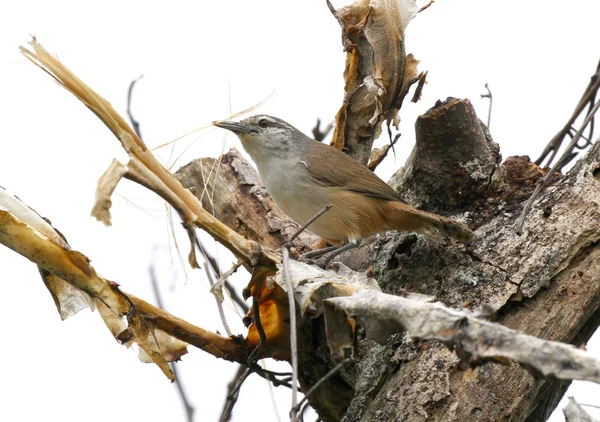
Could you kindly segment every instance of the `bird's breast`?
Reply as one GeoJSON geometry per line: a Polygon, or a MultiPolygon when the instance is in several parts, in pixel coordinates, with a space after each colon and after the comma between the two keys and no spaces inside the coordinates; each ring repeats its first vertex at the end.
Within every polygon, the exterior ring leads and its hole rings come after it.
{"type": "Polygon", "coordinates": [[[296,160],[288,160],[290,161],[279,160],[277,167],[272,166],[270,162],[262,166],[257,163],[260,175],[267,190],[281,210],[293,220],[301,225],[309,219],[328,204],[328,197],[326,188],[310,182],[306,174],[306,168],[296,160]]]}

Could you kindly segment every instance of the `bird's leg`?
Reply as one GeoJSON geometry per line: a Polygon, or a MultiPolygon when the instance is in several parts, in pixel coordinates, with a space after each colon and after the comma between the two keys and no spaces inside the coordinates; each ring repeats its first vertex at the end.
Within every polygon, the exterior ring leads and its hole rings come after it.
{"type": "Polygon", "coordinates": [[[335,257],[340,254],[346,251],[357,247],[361,244],[361,240],[354,240],[342,246],[332,246],[309,252],[304,254],[299,257],[299,260],[303,260],[311,262],[311,258],[320,256],[321,257],[318,261],[317,265],[324,266],[328,263],[335,257]]]}
{"type": "Polygon", "coordinates": [[[342,253],[346,251],[357,247],[361,245],[361,240],[359,239],[357,240],[353,240],[346,244],[333,250],[322,257],[325,261],[325,263],[327,263],[333,259],[333,258],[342,253]]]}
{"type": "Polygon", "coordinates": [[[299,258],[299,260],[307,260],[314,257],[318,257],[335,250],[341,248],[340,246],[331,246],[327,247],[316,250],[302,254],[299,258]]]}

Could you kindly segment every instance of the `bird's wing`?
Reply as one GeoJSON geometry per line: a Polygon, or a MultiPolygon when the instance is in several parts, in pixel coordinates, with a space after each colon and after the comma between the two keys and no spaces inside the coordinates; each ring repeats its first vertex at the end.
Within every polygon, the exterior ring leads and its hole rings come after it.
{"type": "Polygon", "coordinates": [[[324,186],[338,187],[344,190],[358,193],[364,195],[387,200],[404,202],[392,188],[378,177],[369,169],[344,153],[330,146],[315,141],[310,153],[306,157],[301,163],[307,168],[309,177],[316,182],[324,186]]]}

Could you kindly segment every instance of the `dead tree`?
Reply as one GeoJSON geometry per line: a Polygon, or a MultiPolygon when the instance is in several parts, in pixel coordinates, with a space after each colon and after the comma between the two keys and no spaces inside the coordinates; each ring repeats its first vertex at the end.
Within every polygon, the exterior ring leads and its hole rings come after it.
{"type": "MultiPolygon", "coordinates": [[[[276,208],[250,165],[235,150],[224,156],[218,177],[211,177],[209,159],[189,164],[177,173],[181,184],[159,164],[133,130],[106,102],[33,40],[33,51],[23,49],[24,54],[88,106],[112,131],[131,157],[127,164],[114,163],[100,181],[95,216],[109,222],[110,194],[123,176],[157,192],[180,214],[193,246],[197,227],[205,230],[231,251],[252,274],[244,293],[253,303],[247,335],[225,337],[194,326],[122,291],[119,286],[98,276],[85,255],[71,250],[63,236],[35,213],[0,190],[0,241],[37,263],[63,317],[69,316],[78,307],[94,304],[117,339],[126,344],[137,342],[150,360],[172,379],[167,362],[179,358],[189,345],[243,365],[272,381],[289,386],[289,381],[264,372],[254,362],[265,356],[291,361],[290,332],[297,329],[300,386],[323,421],[468,420],[546,420],[572,379],[600,380],[600,361],[577,349],[557,342],[583,345],[600,323],[600,283],[598,279],[600,224],[600,146],[594,145],[567,175],[553,174],[554,182],[536,201],[520,236],[513,226],[537,182],[547,173],[525,157],[511,157],[502,162],[499,149],[467,100],[449,98],[439,102],[418,120],[416,145],[407,163],[390,182],[406,200],[417,207],[459,219],[475,231],[476,239],[468,245],[430,240],[410,233],[387,233],[371,237],[358,248],[335,258],[330,271],[282,257],[277,250],[299,230],[276,208]],[[214,194],[210,204],[201,193],[208,187],[214,194]]],[[[403,33],[408,20],[396,10],[397,2],[359,2],[340,10],[331,9],[342,26],[343,44],[347,51],[346,95],[336,121],[332,144],[367,164],[373,141],[387,124],[389,134],[411,86],[417,83],[417,98],[426,74],[416,71],[416,60],[404,52],[403,33]]],[[[292,256],[312,247],[316,239],[305,231],[290,244],[292,256]]],[[[194,246],[189,257],[192,267],[197,266],[194,246]]]]}

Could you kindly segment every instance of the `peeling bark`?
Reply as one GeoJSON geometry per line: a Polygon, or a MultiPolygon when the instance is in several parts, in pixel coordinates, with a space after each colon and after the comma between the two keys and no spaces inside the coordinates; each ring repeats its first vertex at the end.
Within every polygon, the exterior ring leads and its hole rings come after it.
{"type": "Polygon", "coordinates": [[[405,28],[418,12],[415,0],[400,2],[393,0],[358,0],[337,10],[328,2],[329,8],[342,27],[342,43],[347,54],[344,74],[345,84],[344,102],[335,119],[335,128],[331,143],[335,147],[343,151],[365,165],[368,163],[374,141],[381,133],[381,123],[385,120],[389,124],[398,122],[398,111],[411,86],[420,80],[424,81],[425,74],[419,74],[417,70],[418,61],[410,54],[405,53],[404,34],[405,28]]]}

